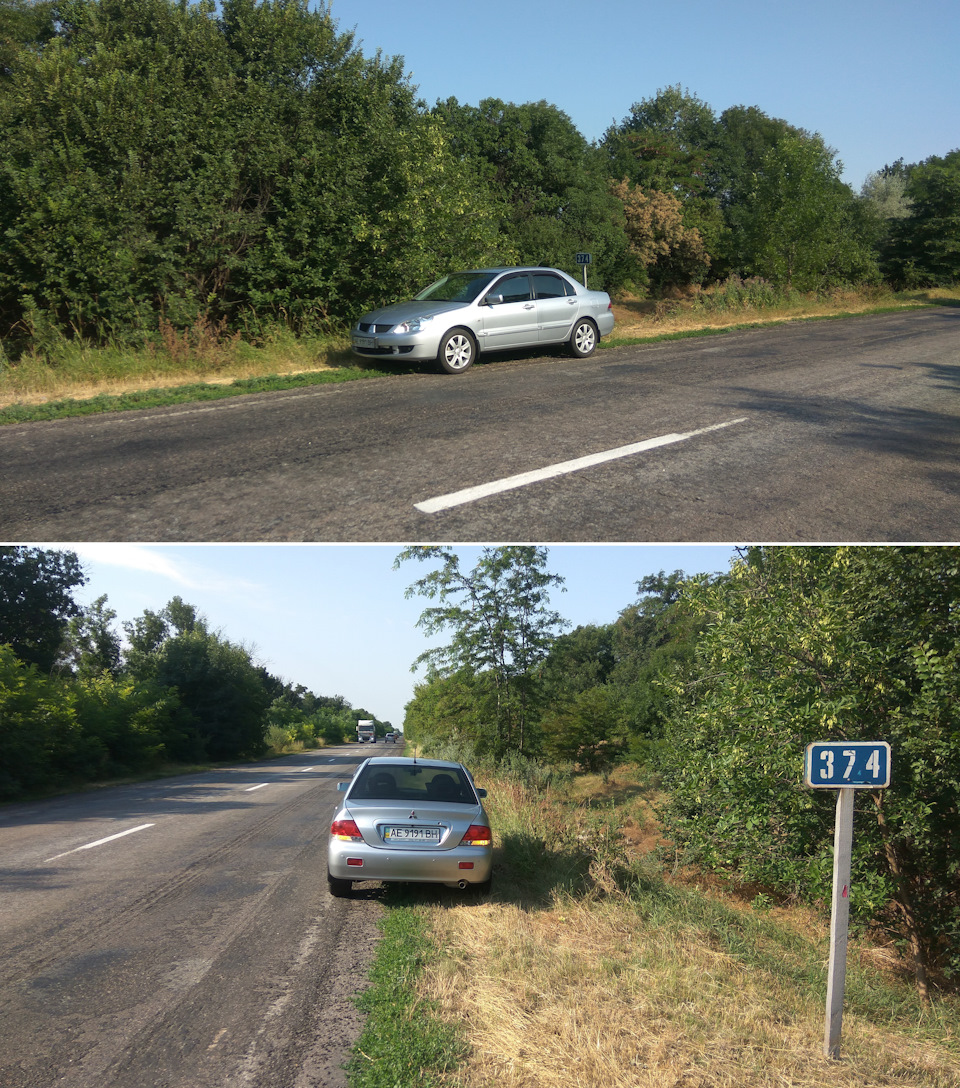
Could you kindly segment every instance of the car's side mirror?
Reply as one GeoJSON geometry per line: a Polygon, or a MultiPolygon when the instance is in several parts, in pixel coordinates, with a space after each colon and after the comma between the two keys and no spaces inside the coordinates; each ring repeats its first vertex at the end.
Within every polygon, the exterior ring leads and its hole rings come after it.
{"type": "Polygon", "coordinates": [[[350,783],[348,782],[337,782],[337,788],[338,792],[345,792],[348,790],[350,783]]]}
{"type": "Polygon", "coordinates": [[[484,300],[484,304],[491,306],[503,304],[503,298],[502,294],[488,294],[484,300]]]}
{"type": "Polygon", "coordinates": [[[486,789],[477,787],[476,790],[477,793],[480,798],[484,798],[488,795],[486,789]]]}

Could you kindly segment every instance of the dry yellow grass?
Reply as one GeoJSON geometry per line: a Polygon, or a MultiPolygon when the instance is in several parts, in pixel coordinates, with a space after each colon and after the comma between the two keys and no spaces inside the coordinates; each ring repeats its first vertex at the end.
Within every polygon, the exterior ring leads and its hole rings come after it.
{"type": "MultiPolygon", "coordinates": [[[[502,886],[512,875],[499,873],[501,885],[489,903],[427,908],[439,954],[420,980],[421,993],[462,1029],[472,1050],[468,1063],[441,1081],[450,1088],[740,1088],[874,1088],[897,1085],[921,1088],[956,1088],[960,1083],[960,1027],[945,1014],[942,1046],[927,1035],[889,1028],[850,1013],[844,1018],[843,1059],[834,1063],[822,1058],[823,1006],[791,971],[809,951],[807,933],[826,946],[826,924],[810,912],[779,910],[777,922],[797,935],[781,944],[770,936],[769,963],[782,956],[784,970],[734,956],[719,930],[690,919],[656,919],[631,895],[619,889],[600,855],[584,894],[557,889],[544,902],[502,886]]],[[[497,781],[490,797],[506,796],[506,810],[498,814],[514,830],[526,818],[536,838],[555,821],[547,810],[559,806],[548,797],[497,781]]],[[[575,819],[588,797],[582,784],[568,795],[566,813],[574,818],[570,841],[590,835],[575,819]]],[[[624,800],[625,782],[602,785],[596,780],[597,794],[624,800]]],[[[852,962],[870,962],[869,946],[855,943],[851,950],[852,962]]],[[[742,910],[745,929],[754,911],[732,903],[734,923],[742,910]]],[[[625,801],[636,816],[640,800],[628,795],[625,801]]]]}
{"type": "Polygon", "coordinates": [[[705,314],[694,307],[695,295],[664,301],[625,299],[614,304],[616,323],[613,339],[631,339],[710,329],[723,330],[737,325],[773,323],[847,314],[865,313],[880,307],[916,308],[931,303],[960,301],[960,288],[935,288],[900,296],[885,290],[839,290],[825,298],[810,297],[787,305],[744,308],[705,314]]]}
{"type": "Polygon", "coordinates": [[[38,357],[27,357],[5,369],[0,366],[0,408],[17,405],[36,405],[62,399],[82,400],[105,395],[117,395],[203,383],[210,385],[228,384],[236,380],[274,375],[287,375],[330,371],[345,364],[355,365],[343,341],[335,340],[323,344],[299,342],[291,338],[288,342],[271,344],[258,349],[243,345],[228,345],[214,356],[208,352],[175,360],[160,350],[126,351],[115,349],[68,348],[62,362],[52,365],[38,357]]]}

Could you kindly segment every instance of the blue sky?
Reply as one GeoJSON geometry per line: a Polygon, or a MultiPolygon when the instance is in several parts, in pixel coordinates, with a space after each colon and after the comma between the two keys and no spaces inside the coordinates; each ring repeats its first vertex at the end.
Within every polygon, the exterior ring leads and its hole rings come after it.
{"type": "MultiPolygon", "coordinates": [[[[67,544],[44,545],[77,552],[90,581],[75,596],[84,605],[105,593],[119,621],[134,619],[146,609],[158,611],[174,596],[180,596],[206,616],[210,627],[247,646],[271,672],[322,695],[343,695],[352,704],[400,726],[417,677],[409,668],[429,643],[415,625],[427,601],[422,598],[405,599],[405,588],[432,569],[428,564],[410,561],[393,571],[398,545],[201,545],[67,544]]],[[[636,600],[636,583],[646,574],[680,569],[689,574],[728,570],[733,546],[655,545],[557,545],[549,548],[548,570],[564,577],[566,592],[554,592],[550,605],[574,625],[611,623],[621,611],[636,600]]],[[[480,548],[456,546],[463,569],[472,569],[480,548]]]]}
{"type": "Polygon", "coordinates": [[[960,147],[960,80],[956,79],[960,49],[960,4],[955,0],[927,0],[913,5],[900,0],[809,0],[803,3],[723,3],[688,0],[682,4],[645,0],[518,0],[507,3],[467,3],[431,0],[332,0],[332,13],[341,31],[354,31],[365,55],[404,56],[406,70],[428,105],[451,96],[472,106],[488,96],[518,103],[545,100],[564,111],[587,140],[598,140],[609,125],[624,119],[633,103],[654,96],[659,88],[680,84],[719,113],[734,105],[757,106],[766,113],[822,135],[844,164],[844,180],[858,190],[868,174],[899,158],[911,163],[960,147]]]}

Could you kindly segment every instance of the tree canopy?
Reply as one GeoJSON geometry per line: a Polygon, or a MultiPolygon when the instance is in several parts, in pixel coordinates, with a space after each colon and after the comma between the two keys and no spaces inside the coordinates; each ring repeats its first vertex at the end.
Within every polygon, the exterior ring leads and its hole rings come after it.
{"type": "Polygon", "coordinates": [[[545,101],[511,104],[491,95],[472,106],[450,98],[426,107],[398,57],[364,55],[350,32],[341,31],[328,4],[297,0],[62,0],[56,3],[0,0],[0,339],[10,359],[24,351],[49,352],[68,338],[94,343],[162,344],[174,334],[207,343],[231,335],[259,339],[281,327],[304,333],[340,327],[368,308],[412,294],[451,269],[523,262],[554,265],[577,275],[576,252],[590,251],[595,286],[657,292],[739,276],[762,276],[778,287],[821,290],[842,282],[874,282],[879,267],[896,284],[943,283],[957,276],[956,152],[902,168],[907,213],[889,230],[878,226],[876,193],[858,196],[840,179],[840,163],[820,137],[744,104],[718,111],[677,84],[640,100],[593,145],[560,108],[545,101]]]}
{"type": "Polygon", "coordinates": [[[666,725],[665,785],[669,792],[668,829],[702,864],[737,870],[743,878],[786,889],[803,898],[830,898],[833,798],[803,788],[801,767],[806,744],[818,740],[884,740],[892,746],[893,778],[890,788],[860,798],[854,849],[853,915],[884,925],[907,943],[923,994],[931,971],[948,978],[960,971],[960,867],[952,843],[960,812],[960,672],[960,561],[956,549],[932,547],[804,547],[748,549],[725,579],[692,582],[684,591],[683,607],[706,621],[692,665],[674,673],[674,704],[666,725]]]}
{"type": "Polygon", "coordinates": [[[86,577],[75,554],[21,546],[0,546],[0,645],[7,643],[23,663],[36,665],[42,672],[49,672],[56,662],[69,621],[81,613],[73,597],[73,590],[85,583],[86,577]]]}
{"type": "Polygon", "coordinates": [[[562,586],[563,579],[546,571],[547,549],[528,546],[485,547],[472,571],[462,571],[458,555],[451,548],[414,546],[400,552],[394,566],[410,560],[438,562],[440,566],[408,587],[407,596],[419,595],[440,602],[423,610],[418,624],[429,636],[449,629],[451,636],[449,643],[425,651],[413,665],[428,664],[431,675],[465,677],[472,686],[488,687],[491,703],[491,727],[476,741],[499,757],[509,750],[524,751],[530,744],[528,725],[533,713],[536,688],[534,671],[545,658],[554,634],[565,624],[560,615],[549,607],[549,588],[562,586]]]}

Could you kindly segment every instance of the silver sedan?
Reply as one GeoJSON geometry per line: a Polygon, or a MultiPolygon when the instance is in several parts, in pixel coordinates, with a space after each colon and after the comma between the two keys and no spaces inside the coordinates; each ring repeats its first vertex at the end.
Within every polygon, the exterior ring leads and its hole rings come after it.
{"type": "Polygon", "coordinates": [[[490,823],[481,800],[487,792],[476,787],[468,770],[461,763],[400,757],[374,757],[363,761],[350,783],[339,783],[337,787],[346,793],[332,820],[328,850],[328,883],[333,896],[349,896],[354,881],[394,881],[432,883],[484,891],[490,887],[492,863],[492,839],[490,823]]]}
{"type": "Polygon", "coordinates": [[[352,350],[359,356],[386,361],[419,361],[436,359],[443,371],[457,374],[470,367],[479,353],[537,346],[565,344],[573,355],[582,359],[592,354],[601,336],[608,335],[614,327],[614,317],[608,293],[588,289],[562,271],[544,268],[494,268],[450,273],[412,299],[365,314],[351,331],[352,350]]]}

